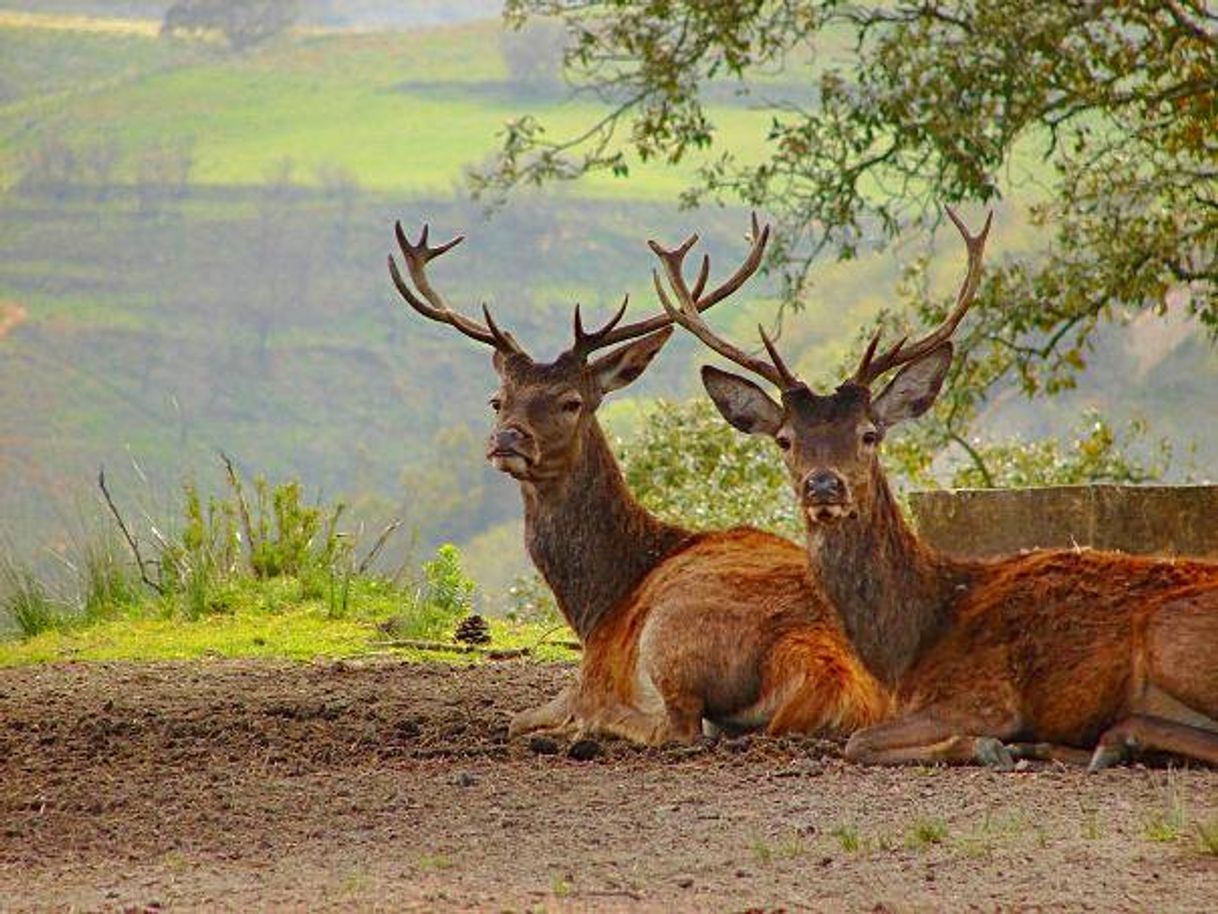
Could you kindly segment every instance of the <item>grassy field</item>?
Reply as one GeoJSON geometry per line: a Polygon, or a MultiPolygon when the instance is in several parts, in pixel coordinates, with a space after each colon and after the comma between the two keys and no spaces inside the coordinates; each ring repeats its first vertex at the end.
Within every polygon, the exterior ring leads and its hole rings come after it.
{"type": "MultiPolygon", "coordinates": [[[[511,84],[499,51],[500,24],[496,21],[402,33],[295,36],[242,57],[196,41],[158,39],[153,30],[133,26],[93,29],[87,21],[67,17],[57,29],[31,28],[28,16],[0,16],[0,51],[8,62],[5,93],[11,100],[0,108],[0,159],[12,183],[22,157],[50,134],[78,147],[111,137],[130,149],[174,138],[191,138],[196,159],[194,180],[206,184],[261,184],[285,157],[294,161],[300,181],[315,182],[318,168],[344,167],[364,188],[417,195],[447,194],[461,180],[464,167],[481,162],[497,144],[496,135],[506,121],[530,110],[546,121],[555,137],[577,131],[604,110],[585,101],[558,101],[559,92],[535,99],[511,84]]],[[[696,160],[676,168],[634,164],[630,181],[605,177],[583,182],[571,192],[586,197],[651,200],[671,199],[687,182],[696,160]]],[[[723,108],[713,118],[725,141],[738,150],[760,149],[769,116],[739,108],[723,108]]]]}
{"type": "MultiPolygon", "coordinates": [[[[215,657],[258,657],[303,660],[393,655],[411,660],[471,663],[483,660],[487,654],[461,652],[455,643],[452,650],[423,649],[405,646],[377,626],[387,625],[404,609],[399,600],[359,598],[347,616],[334,618],[323,600],[302,599],[295,582],[283,582],[261,594],[248,594],[250,604],[230,612],[188,620],[152,607],[88,625],[57,625],[29,638],[0,637],[0,667],[42,662],[128,660],[182,660],[215,657]]],[[[491,649],[498,651],[527,650],[527,655],[540,661],[571,660],[579,655],[563,645],[570,633],[537,622],[520,622],[491,617],[491,649]]]]}

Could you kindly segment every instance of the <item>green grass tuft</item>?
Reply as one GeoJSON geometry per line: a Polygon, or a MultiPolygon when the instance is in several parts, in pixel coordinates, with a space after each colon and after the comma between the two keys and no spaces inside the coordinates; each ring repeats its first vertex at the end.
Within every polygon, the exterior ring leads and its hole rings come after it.
{"type": "Polygon", "coordinates": [[[47,588],[28,566],[23,565],[10,558],[5,558],[0,564],[0,609],[23,636],[32,637],[53,629],[61,623],[62,611],[51,596],[47,588]]]}
{"type": "Polygon", "coordinates": [[[948,838],[948,829],[946,823],[936,818],[917,820],[906,834],[905,844],[907,848],[918,851],[923,851],[934,845],[942,844],[948,838]]]}
{"type": "Polygon", "coordinates": [[[1203,854],[1218,857],[1218,816],[1205,821],[1196,821],[1195,826],[1197,837],[1197,848],[1203,854]]]}

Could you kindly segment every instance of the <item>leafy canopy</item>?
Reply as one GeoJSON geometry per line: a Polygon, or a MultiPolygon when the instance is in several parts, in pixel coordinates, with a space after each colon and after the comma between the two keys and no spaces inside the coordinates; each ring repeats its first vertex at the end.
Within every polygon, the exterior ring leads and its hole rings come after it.
{"type": "MultiPolygon", "coordinates": [[[[1044,3],[1039,0],[931,0],[861,3],[827,0],[507,0],[509,21],[553,16],[567,29],[566,72],[571,82],[607,101],[606,115],[576,135],[552,139],[538,119],[526,115],[508,124],[498,156],[473,178],[476,193],[498,200],[513,188],[606,170],[627,176],[632,158],[678,163],[699,150],[701,164],[683,202],[738,202],[770,211],[777,227],[769,264],[783,278],[784,299],[798,307],[813,260],[825,254],[847,259],[910,228],[938,228],[941,203],[995,203],[1009,193],[1016,164],[1037,160],[1036,185],[1021,188],[1042,247],[1026,259],[991,263],[971,319],[956,337],[968,360],[959,360],[937,411],[940,443],[962,438],[988,388],[1016,377],[1028,393],[1072,386],[1100,322],[1144,309],[1163,309],[1170,292],[1218,331],[1218,10],[1203,0],[1116,0],[1044,3]],[[769,112],[760,153],[717,146],[712,105],[742,102],[769,112]]],[[[936,320],[945,305],[925,294],[925,263],[912,266],[904,296],[918,321],[936,320]]]]}

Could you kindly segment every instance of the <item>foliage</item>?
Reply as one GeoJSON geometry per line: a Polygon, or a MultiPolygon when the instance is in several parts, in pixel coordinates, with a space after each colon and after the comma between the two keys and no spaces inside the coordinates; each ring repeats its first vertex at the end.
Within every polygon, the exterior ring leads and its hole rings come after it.
{"type": "Polygon", "coordinates": [[[452,544],[443,544],[437,550],[434,558],[424,563],[423,567],[425,599],[449,617],[456,618],[472,610],[474,596],[477,589],[476,583],[464,574],[460,550],[452,544]]]}
{"type": "Polygon", "coordinates": [[[1028,441],[1017,438],[994,441],[942,435],[943,426],[928,423],[923,427],[915,426],[886,445],[885,458],[888,466],[916,485],[933,488],[937,481],[928,455],[957,446],[967,454],[948,474],[947,485],[954,488],[1007,488],[1094,483],[1139,484],[1161,479],[1171,462],[1172,446],[1166,439],[1146,443],[1146,423],[1135,420],[1120,434],[1096,411],[1086,411],[1067,442],[1051,437],[1028,441]],[[1149,456],[1136,456],[1149,450],[1149,456]]]}
{"type": "Polygon", "coordinates": [[[535,623],[548,629],[565,625],[553,594],[538,573],[531,572],[518,575],[508,589],[508,597],[511,605],[506,614],[509,619],[535,623]]]}
{"type": "Polygon", "coordinates": [[[561,85],[561,74],[565,37],[565,31],[560,23],[539,18],[527,24],[521,23],[518,27],[505,29],[500,37],[500,49],[511,81],[532,90],[546,90],[561,85]]]}
{"type": "MultiPolygon", "coordinates": [[[[828,0],[586,2],[509,0],[506,14],[516,22],[535,16],[561,17],[568,30],[566,70],[573,82],[612,101],[611,111],[555,138],[532,114],[508,123],[498,158],[475,177],[475,191],[493,198],[517,186],[604,172],[628,175],[631,157],[677,163],[710,148],[718,152],[685,193],[685,201],[736,200],[771,211],[779,223],[769,262],[782,273],[786,300],[799,303],[813,261],[824,252],[847,259],[910,228],[938,227],[940,203],[997,201],[1018,185],[1025,161],[1037,159],[1031,216],[1045,243],[1037,254],[992,268],[959,346],[968,357],[948,385],[964,394],[935,413],[964,429],[990,388],[1015,377],[1028,393],[1068,388],[1083,368],[1098,324],[1142,309],[1162,309],[1171,289],[1213,329],[1218,329],[1218,54],[1218,10],[1200,0],[1067,4],[1022,0],[905,0],[867,5],[828,0]],[[772,114],[759,139],[764,150],[723,135],[709,106],[727,88],[772,114]]],[[[923,323],[941,316],[946,304],[924,293],[925,260],[913,266],[905,300],[923,323]]]]}
{"type": "Polygon", "coordinates": [[[385,625],[385,630],[392,635],[406,638],[444,640],[451,638],[458,620],[472,611],[478,585],[464,573],[460,549],[447,542],[438,547],[433,557],[423,563],[421,584],[414,599],[385,625]]]}
{"type": "MultiPolygon", "coordinates": [[[[628,485],[643,505],[667,519],[705,530],[747,524],[794,537],[803,535],[785,469],[773,444],[765,437],[743,435],[726,424],[709,401],[701,398],[678,404],[662,401],[645,419],[636,437],[617,445],[628,485]]],[[[1151,444],[1151,455],[1143,460],[1130,455],[1146,449],[1144,424],[1132,422],[1124,434],[1118,434],[1097,413],[1086,413],[1070,442],[1050,438],[1035,440],[963,441],[977,458],[958,461],[947,477],[950,487],[1011,487],[1099,483],[1144,483],[1161,477],[1171,457],[1171,446],[1165,439],[1151,444]]],[[[929,446],[921,435],[934,435],[934,426],[925,432],[915,424],[907,433],[886,443],[884,457],[888,471],[898,473],[915,486],[936,488],[940,483],[929,456],[952,442],[935,439],[929,446]]]]}
{"type": "Polygon", "coordinates": [[[786,472],[771,441],[738,433],[724,422],[709,400],[701,398],[678,404],[661,401],[645,421],[637,437],[617,446],[628,486],[643,505],[666,519],[704,530],[746,524],[794,536],[802,534],[794,509],[786,472]]]}
{"type": "Polygon", "coordinates": [[[298,0],[178,0],[166,10],[160,34],[166,35],[220,32],[234,50],[242,50],[264,42],[289,28],[299,16],[298,0]]]}

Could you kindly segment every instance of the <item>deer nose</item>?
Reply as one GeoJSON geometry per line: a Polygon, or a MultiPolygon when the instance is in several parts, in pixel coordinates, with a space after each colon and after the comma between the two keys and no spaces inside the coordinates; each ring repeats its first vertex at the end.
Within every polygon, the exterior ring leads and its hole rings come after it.
{"type": "Polygon", "coordinates": [[[804,497],[805,501],[816,503],[839,503],[846,501],[847,489],[845,481],[835,472],[828,470],[817,470],[808,474],[804,480],[804,497]]]}
{"type": "Polygon", "coordinates": [[[509,426],[493,431],[491,443],[491,450],[496,451],[514,451],[520,449],[528,440],[529,436],[520,428],[513,426],[509,426]]]}

